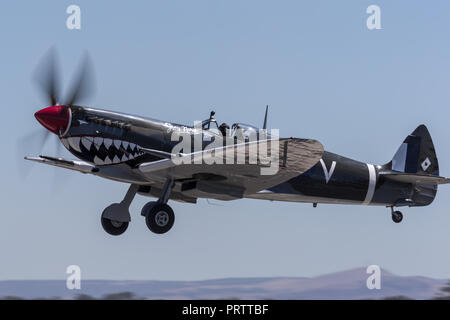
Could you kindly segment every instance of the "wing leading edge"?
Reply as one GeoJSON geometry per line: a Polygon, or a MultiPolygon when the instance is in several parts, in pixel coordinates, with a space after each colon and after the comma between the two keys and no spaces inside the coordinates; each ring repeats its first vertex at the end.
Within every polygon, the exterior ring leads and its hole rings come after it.
{"type": "Polygon", "coordinates": [[[58,158],[46,156],[41,156],[37,157],[26,157],[23,159],[54,166],[72,170],[84,173],[95,173],[99,171],[99,169],[93,165],[89,163],[83,161],[73,160],[67,160],[62,158],[58,158]]]}

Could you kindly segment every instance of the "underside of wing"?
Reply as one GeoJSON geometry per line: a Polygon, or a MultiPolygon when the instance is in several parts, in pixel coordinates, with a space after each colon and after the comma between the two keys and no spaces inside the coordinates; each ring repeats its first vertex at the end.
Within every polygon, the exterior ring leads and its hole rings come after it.
{"type": "Polygon", "coordinates": [[[98,168],[91,164],[83,161],[71,160],[67,160],[62,158],[58,158],[46,156],[40,156],[38,157],[25,157],[25,160],[28,160],[36,162],[54,166],[72,170],[77,171],[84,173],[93,173],[98,172],[98,168]]]}
{"type": "Polygon", "coordinates": [[[174,165],[171,159],[165,159],[140,165],[139,169],[149,181],[162,181],[169,176],[180,185],[180,191],[189,196],[196,197],[208,197],[226,200],[241,198],[246,194],[251,194],[284,182],[305,172],[315,165],[323,155],[323,147],[319,141],[308,139],[288,138],[286,139],[274,140],[269,143],[278,143],[278,148],[268,150],[277,150],[279,157],[271,158],[273,162],[267,163],[259,161],[253,164],[249,163],[250,149],[248,143],[243,147],[235,148],[234,159],[237,159],[239,154],[246,160],[244,164],[226,162],[209,164],[202,162],[198,164],[193,163],[174,165]]]}

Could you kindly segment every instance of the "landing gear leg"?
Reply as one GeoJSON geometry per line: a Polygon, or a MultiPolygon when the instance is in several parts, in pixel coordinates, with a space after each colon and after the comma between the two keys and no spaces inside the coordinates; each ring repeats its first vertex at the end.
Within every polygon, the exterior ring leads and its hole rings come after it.
{"type": "Polygon", "coordinates": [[[171,207],[167,203],[172,189],[174,184],[173,179],[169,177],[165,183],[160,198],[155,202],[150,202],[145,205],[142,210],[141,215],[146,216],[146,224],[150,231],[158,234],[162,234],[168,232],[172,227],[174,223],[175,217],[174,213],[171,207]]]}
{"type": "Polygon", "coordinates": [[[393,222],[398,223],[400,223],[401,222],[403,218],[403,214],[399,211],[394,211],[394,207],[392,205],[391,207],[391,213],[393,222]]]}
{"type": "Polygon", "coordinates": [[[103,227],[106,232],[110,234],[115,236],[120,235],[125,232],[128,226],[131,219],[129,211],[129,207],[137,192],[139,186],[132,184],[129,188],[123,200],[119,203],[114,203],[109,206],[105,208],[101,216],[101,222],[103,227]]]}

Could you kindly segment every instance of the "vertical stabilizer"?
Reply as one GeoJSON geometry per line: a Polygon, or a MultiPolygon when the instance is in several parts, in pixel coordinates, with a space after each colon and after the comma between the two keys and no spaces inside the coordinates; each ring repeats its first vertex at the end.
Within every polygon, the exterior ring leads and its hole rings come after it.
{"type": "Polygon", "coordinates": [[[414,173],[439,175],[439,168],[434,146],[428,130],[425,125],[420,125],[409,135],[408,135],[395,154],[391,162],[391,170],[400,172],[416,174],[414,173]]]}

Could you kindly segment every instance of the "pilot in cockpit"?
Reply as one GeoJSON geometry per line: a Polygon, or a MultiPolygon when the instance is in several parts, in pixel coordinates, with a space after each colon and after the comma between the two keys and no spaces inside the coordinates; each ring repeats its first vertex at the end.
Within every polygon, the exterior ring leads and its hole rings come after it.
{"type": "MultiPolygon", "coordinates": [[[[231,127],[227,123],[223,123],[219,126],[215,118],[214,119],[215,112],[211,111],[209,119],[204,120],[202,123],[202,129],[207,130],[219,132],[223,137],[230,136],[235,136],[238,130],[241,130],[241,133],[244,133],[248,135],[253,133],[259,136],[259,131],[260,129],[252,125],[247,124],[243,123],[234,123],[231,127]],[[215,127],[211,127],[211,124],[215,124],[215,127]]],[[[266,137],[271,135],[267,133],[265,133],[266,137]]]]}
{"type": "Polygon", "coordinates": [[[211,111],[209,119],[205,120],[202,122],[202,126],[203,130],[205,130],[218,129],[218,131],[223,135],[221,136],[225,136],[230,133],[229,132],[230,127],[227,123],[223,122],[219,127],[215,118],[214,119],[215,112],[213,111],[211,111]],[[214,123],[216,126],[216,128],[211,128],[211,124],[214,123]],[[228,129],[228,133],[227,131],[228,129]]]}
{"type": "Polygon", "coordinates": [[[227,136],[229,134],[230,126],[226,123],[225,122],[223,123],[219,126],[219,130],[223,136],[227,136]]]}
{"type": "MultiPolygon", "coordinates": [[[[266,139],[271,137],[271,133],[267,132],[266,125],[267,119],[265,118],[263,129],[259,129],[258,127],[248,124],[242,123],[235,123],[230,127],[227,123],[223,123],[219,126],[215,118],[214,119],[215,112],[211,111],[209,119],[202,121],[202,129],[222,135],[224,137],[234,137],[234,139],[246,141],[254,136],[258,139],[262,138],[266,139]],[[215,127],[211,127],[211,123],[215,123],[215,127]]],[[[266,116],[267,118],[267,110],[266,112],[266,116]]]]}

